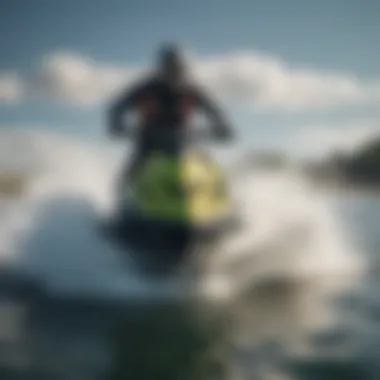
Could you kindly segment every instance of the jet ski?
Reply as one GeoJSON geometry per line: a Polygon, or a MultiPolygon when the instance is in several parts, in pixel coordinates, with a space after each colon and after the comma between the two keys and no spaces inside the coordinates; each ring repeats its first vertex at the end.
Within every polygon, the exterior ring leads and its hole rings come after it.
{"type": "Polygon", "coordinates": [[[178,265],[190,249],[201,242],[208,243],[214,241],[237,223],[236,217],[233,213],[233,206],[226,180],[221,169],[206,151],[200,149],[194,141],[204,140],[209,134],[204,130],[196,134],[197,139],[192,139],[190,144],[187,138],[182,146],[173,148],[170,137],[161,135],[160,139],[164,141],[158,145],[159,149],[147,159],[135,177],[134,182],[128,185],[128,194],[123,194],[116,208],[117,212],[107,223],[107,235],[127,249],[137,250],[146,254],[150,263],[155,257],[159,263],[165,263],[169,261],[174,265],[178,265]]]}

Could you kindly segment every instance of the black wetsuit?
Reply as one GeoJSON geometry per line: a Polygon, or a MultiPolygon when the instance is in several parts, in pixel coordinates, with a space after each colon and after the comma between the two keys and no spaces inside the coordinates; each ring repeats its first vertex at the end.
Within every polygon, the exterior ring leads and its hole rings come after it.
{"type": "Polygon", "coordinates": [[[135,155],[131,165],[124,174],[129,179],[134,175],[138,167],[149,154],[157,145],[158,138],[161,133],[170,134],[176,139],[180,140],[186,128],[191,117],[198,111],[202,111],[211,119],[212,125],[219,133],[227,135],[231,134],[231,130],[228,125],[220,109],[196,86],[185,83],[178,85],[168,83],[158,77],[154,77],[142,83],[138,84],[120,97],[110,110],[110,128],[121,130],[122,120],[125,112],[129,110],[136,110],[140,117],[140,121],[139,132],[137,138],[137,147],[135,155]]]}

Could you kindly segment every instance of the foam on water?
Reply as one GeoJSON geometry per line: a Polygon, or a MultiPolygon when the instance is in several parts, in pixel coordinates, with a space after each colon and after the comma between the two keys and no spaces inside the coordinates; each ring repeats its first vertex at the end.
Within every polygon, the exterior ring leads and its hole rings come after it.
{"type": "MultiPolygon", "coordinates": [[[[3,142],[8,138],[22,146],[25,139],[29,141],[28,151],[12,149],[5,153],[7,165],[18,161],[17,167],[25,171],[33,169],[33,177],[22,200],[11,203],[5,200],[1,220],[1,257],[19,270],[43,282],[48,290],[53,293],[114,296],[173,293],[181,291],[174,279],[159,283],[152,283],[135,273],[132,257],[128,266],[121,259],[121,253],[106,243],[99,235],[95,225],[100,215],[106,213],[112,205],[112,186],[121,156],[111,154],[107,148],[73,141],[59,136],[36,133],[23,133],[13,134],[4,132],[1,138],[3,142]]],[[[257,171],[237,177],[233,188],[244,223],[244,228],[231,236],[226,236],[205,265],[207,277],[201,288],[226,294],[228,289],[238,289],[257,279],[278,275],[317,277],[323,275],[325,283],[327,273],[332,273],[331,278],[337,279],[342,274],[358,268],[357,256],[341,234],[323,200],[297,173],[288,171],[280,172],[257,171]]]]}
{"type": "Polygon", "coordinates": [[[332,214],[324,197],[313,189],[304,178],[295,171],[270,172],[263,170],[257,170],[248,177],[241,177],[234,182],[235,197],[240,200],[239,212],[243,220],[243,228],[234,234],[226,237],[220,243],[214,256],[210,255],[208,262],[209,272],[209,285],[223,288],[222,283],[226,277],[232,278],[233,292],[238,292],[259,282],[279,279],[286,280],[307,281],[312,280],[330,288],[349,283],[353,285],[364,269],[363,257],[346,237],[332,214]]]}

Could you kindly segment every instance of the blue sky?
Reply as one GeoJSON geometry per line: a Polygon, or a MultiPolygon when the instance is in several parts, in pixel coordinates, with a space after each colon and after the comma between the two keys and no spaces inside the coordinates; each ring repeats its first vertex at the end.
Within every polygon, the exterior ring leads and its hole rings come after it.
{"type": "MultiPolygon", "coordinates": [[[[349,145],[350,138],[357,139],[377,127],[379,116],[380,51],[377,38],[380,34],[380,4],[377,0],[356,1],[350,0],[290,1],[216,0],[141,0],[137,1],[95,0],[67,1],[49,0],[3,0],[0,18],[0,44],[2,48],[0,59],[0,128],[35,128],[96,136],[101,136],[109,89],[103,82],[96,87],[97,91],[107,88],[101,102],[91,102],[84,107],[66,102],[71,90],[76,95],[75,83],[65,77],[66,71],[47,69],[43,64],[45,56],[62,66],[70,67],[67,59],[52,60],[63,52],[74,55],[77,61],[86,60],[92,78],[98,79],[103,73],[102,68],[107,67],[108,72],[148,65],[160,43],[173,40],[182,42],[196,54],[201,67],[208,58],[229,62],[229,66],[212,63],[221,76],[232,78],[235,84],[234,91],[209,79],[210,91],[221,93],[231,119],[242,130],[250,135],[252,142],[262,146],[279,145],[286,139],[292,144],[290,136],[295,136],[294,141],[310,138],[314,132],[307,131],[305,137],[297,135],[310,126],[317,125],[328,144],[340,134],[335,131],[328,137],[328,130],[337,129],[348,137],[337,144],[349,145]],[[254,105],[253,88],[247,90],[253,98],[249,105],[243,104],[240,93],[236,86],[244,87],[246,82],[259,87],[258,108],[254,105]],[[25,96],[13,95],[11,102],[8,98],[10,73],[17,75],[25,96]],[[244,54],[249,56],[245,63],[249,68],[241,69],[241,58],[244,54]],[[317,103],[326,100],[326,104],[319,107],[313,107],[313,99],[317,103]],[[3,80],[3,91],[1,78],[8,78],[6,87],[3,80]],[[306,69],[308,74],[306,80],[303,76],[306,69]],[[327,104],[330,97],[334,106],[327,104]],[[61,96],[64,84],[65,97],[61,96]]],[[[84,68],[79,75],[88,76],[84,68]]],[[[120,78],[127,78],[126,74],[119,74],[120,78]]]]}

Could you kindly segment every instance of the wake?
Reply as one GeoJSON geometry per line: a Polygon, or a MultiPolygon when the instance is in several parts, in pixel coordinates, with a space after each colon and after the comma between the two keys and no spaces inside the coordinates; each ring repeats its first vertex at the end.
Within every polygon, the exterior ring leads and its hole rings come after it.
{"type": "MultiPolygon", "coordinates": [[[[6,139],[13,142],[13,148],[2,152],[3,160],[1,168],[31,174],[22,197],[15,200],[2,199],[0,204],[1,210],[0,255],[3,265],[43,284],[47,292],[56,295],[91,297],[122,298],[127,296],[180,295],[183,290],[176,279],[169,279],[158,284],[138,275],[134,267],[132,253],[126,265],[124,255],[99,236],[96,226],[97,220],[112,210],[112,186],[122,157],[120,153],[113,154],[105,145],[85,144],[59,136],[40,133],[4,133],[1,139],[7,147],[6,139]],[[16,147],[24,147],[27,140],[29,149],[21,151],[16,147]]],[[[198,290],[219,295],[235,294],[257,282],[273,277],[288,278],[322,278],[325,285],[328,274],[336,282],[340,278],[349,276],[351,282],[359,268],[358,255],[346,241],[329,211],[322,197],[317,194],[299,174],[290,171],[278,172],[256,170],[249,174],[241,172],[234,181],[233,191],[244,222],[244,229],[228,236],[203,259],[203,281],[199,281],[198,290]]]]}

